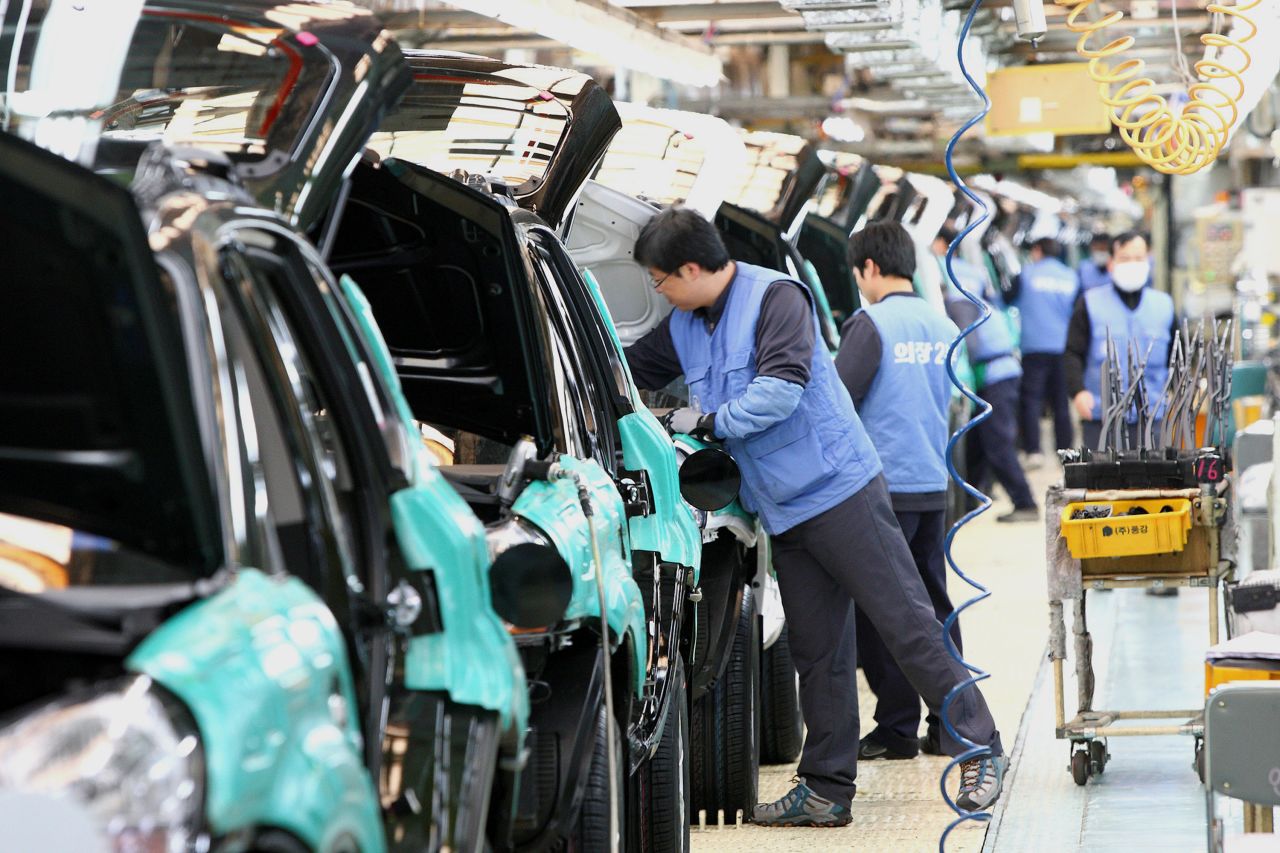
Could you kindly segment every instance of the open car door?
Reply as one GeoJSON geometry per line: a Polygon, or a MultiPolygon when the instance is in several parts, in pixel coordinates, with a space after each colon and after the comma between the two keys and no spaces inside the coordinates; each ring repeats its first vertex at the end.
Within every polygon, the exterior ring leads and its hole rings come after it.
{"type": "Polygon", "coordinates": [[[5,235],[0,252],[6,283],[6,308],[0,314],[0,510],[98,535],[175,565],[198,565],[212,571],[222,558],[219,519],[191,393],[177,304],[162,282],[140,216],[128,191],[84,168],[6,133],[0,133],[0,223],[5,235]]]}

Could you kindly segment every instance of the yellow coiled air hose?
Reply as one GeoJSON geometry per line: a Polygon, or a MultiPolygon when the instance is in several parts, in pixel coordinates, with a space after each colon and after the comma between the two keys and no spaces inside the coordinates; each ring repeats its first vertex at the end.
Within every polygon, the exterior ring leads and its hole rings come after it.
{"type": "Polygon", "coordinates": [[[1230,130],[1238,118],[1237,102],[1244,98],[1245,86],[1242,76],[1253,60],[1245,44],[1259,32],[1256,24],[1245,14],[1262,3],[1257,0],[1226,6],[1216,3],[1207,6],[1207,11],[1241,23],[1248,31],[1237,39],[1214,32],[1201,35],[1201,44],[1216,51],[1215,57],[1198,60],[1194,66],[1195,82],[1187,88],[1188,102],[1177,112],[1157,90],[1153,78],[1143,75],[1146,65],[1141,58],[1122,58],[1135,43],[1133,36],[1119,37],[1098,48],[1089,45],[1090,38],[1123,19],[1125,13],[1113,10],[1092,23],[1081,18],[1096,0],[1055,0],[1058,5],[1068,8],[1067,28],[1081,35],[1077,43],[1077,53],[1088,60],[1088,69],[1124,141],[1144,163],[1165,174],[1192,174],[1213,162],[1227,142],[1230,130]],[[1230,52],[1239,53],[1240,60],[1234,68],[1223,59],[1230,52]]]}

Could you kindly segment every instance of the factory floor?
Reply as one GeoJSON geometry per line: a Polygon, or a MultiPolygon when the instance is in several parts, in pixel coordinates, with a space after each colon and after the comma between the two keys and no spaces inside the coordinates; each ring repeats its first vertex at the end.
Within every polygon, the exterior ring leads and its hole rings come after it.
{"type": "MultiPolygon", "coordinates": [[[[1192,766],[1193,748],[1191,737],[1113,738],[1110,743],[1112,760],[1104,774],[1077,788],[1068,771],[1069,745],[1054,738],[1052,678],[1046,660],[1047,619],[1043,523],[997,524],[994,517],[1009,507],[1003,500],[961,533],[957,540],[957,561],[967,572],[992,589],[993,597],[967,611],[962,625],[968,657],[993,674],[982,686],[1015,763],[991,825],[966,823],[948,837],[946,851],[998,853],[1204,849],[1204,798],[1192,766]]],[[[1138,589],[1089,594],[1090,628],[1094,635],[1098,708],[1190,708],[1203,703],[1203,650],[1207,646],[1206,591],[1184,589],[1177,598],[1149,597],[1138,589]]],[[[718,851],[937,851],[941,834],[955,817],[941,799],[937,785],[947,760],[923,756],[912,761],[861,763],[851,826],[838,829],[768,829],[751,826],[718,828],[711,816],[705,830],[695,827],[692,839],[695,853],[718,851]]],[[[773,800],[788,791],[795,766],[761,768],[760,798],[773,800]]],[[[1028,474],[1038,496],[1061,474],[1057,465],[1028,474]]],[[[872,697],[862,682],[861,713],[864,723],[872,717],[872,697]]],[[[953,576],[951,597],[958,603],[970,596],[969,588],[953,576]]],[[[1075,684],[1067,678],[1067,716],[1074,711],[1075,684]]]]}

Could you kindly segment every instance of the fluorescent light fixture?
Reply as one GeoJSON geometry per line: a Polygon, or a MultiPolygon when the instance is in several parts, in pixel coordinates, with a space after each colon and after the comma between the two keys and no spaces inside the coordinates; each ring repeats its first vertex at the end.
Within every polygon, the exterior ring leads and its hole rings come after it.
{"type": "Polygon", "coordinates": [[[659,78],[694,86],[714,86],[722,78],[722,63],[710,48],[695,47],[686,39],[645,29],[621,17],[623,13],[571,0],[449,0],[449,5],[498,20],[515,28],[533,32],[562,43],[576,50],[596,56],[608,64],[642,72],[659,78]]]}

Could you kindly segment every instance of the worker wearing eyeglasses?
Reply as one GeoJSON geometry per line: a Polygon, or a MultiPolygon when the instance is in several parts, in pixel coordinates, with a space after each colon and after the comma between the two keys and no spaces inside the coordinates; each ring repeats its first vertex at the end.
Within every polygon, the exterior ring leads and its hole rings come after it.
{"type": "MultiPolygon", "coordinates": [[[[731,260],[714,226],[691,209],[671,208],[656,215],[640,232],[633,254],[674,309],[664,322],[626,351],[633,375],[642,389],[657,390],[683,375],[689,387],[689,406],[671,412],[666,421],[673,432],[701,432],[724,443],[743,471],[740,498],[768,532],[787,619],[791,651],[800,679],[801,706],[807,732],[797,785],[779,801],[757,805],[752,820],[768,826],[840,826],[850,823],[859,748],[854,601],[869,616],[909,681],[936,714],[949,690],[968,678],[968,671],[945,651],[941,626],[894,513],[881,463],[818,331],[817,315],[808,289],[782,272],[731,260]]],[[[956,802],[969,811],[986,807],[999,796],[1005,765],[999,734],[981,692],[974,687],[959,693],[948,714],[956,730],[972,742],[990,746],[992,756],[964,762],[956,802]]],[[[955,756],[963,751],[961,743],[944,730],[941,749],[955,756]]]]}

